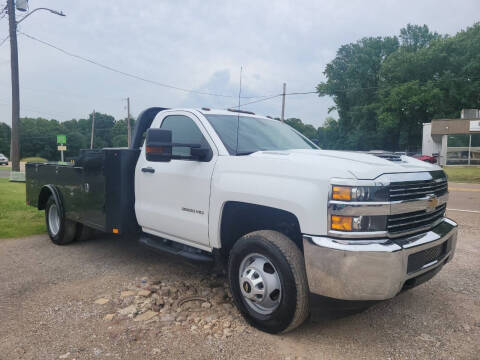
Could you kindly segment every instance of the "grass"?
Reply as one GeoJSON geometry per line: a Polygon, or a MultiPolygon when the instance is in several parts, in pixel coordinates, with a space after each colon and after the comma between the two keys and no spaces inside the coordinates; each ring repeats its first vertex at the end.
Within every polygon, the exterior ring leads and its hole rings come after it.
{"type": "Polygon", "coordinates": [[[9,182],[8,179],[0,179],[0,239],[4,238],[21,237],[35,234],[46,233],[44,216],[44,212],[36,210],[36,208],[27,206],[25,202],[25,183],[17,183],[9,182]]]}
{"type": "Polygon", "coordinates": [[[29,162],[48,162],[48,160],[40,157],[28,157],[20,160],[20,162],[28,163],[29,162]]]}
{"type": "Polygon", "coordinates": [[[447,173],[449,181],[454,182],[471,183],[475,183],[480,184],[480,167],[472,167],[450,166],[445,166],[443,170],[447,173]]]}

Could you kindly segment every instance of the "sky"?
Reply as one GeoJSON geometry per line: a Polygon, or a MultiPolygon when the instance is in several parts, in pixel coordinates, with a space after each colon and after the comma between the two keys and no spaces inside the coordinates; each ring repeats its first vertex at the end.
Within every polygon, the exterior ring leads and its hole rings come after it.
{"type": "MultiPolygon", "coordinates": [[[[130,98],[132,116],[151,106],[228,108],[238,105],[240,70],[242,66],[241,103],[253,102],[262,97],[280,94],[284,82],[288,92],[313,92],[317,84],[325,80],[323,71],[341,45],[357,41],[363,37],[398,35],[400,29],[409,23],[429,26],[432,31],[452,35],[479,20],[480,0],[367,0],[304,0],[300,1],[272,0],[237,1],[195,0],[129,0],[91,0],[73,1],[51,0],[30,0],[30,9],[45,7],[62,11],[68,16],[62,17],[41,10],[19,24],[19,53],[21,116],[52,118],[62,121],[87,117],[93,111],[111,114],[118,119],[126,117],[126,97],[130,98]],[[67,51],[121,71],[151,80],[154,84],[116,73],[70,56],[27,37],[22,32],[67,51]],[[196,91],[194,93],[176,90],[160,84],[196,91]],[[222,95],[214,96],[199,93],[222,95]]],[[[327,116],[337,115],[328,111],[334,104],[331,98],[311,94],[286,97],[285,117],[299,117],[306,123],[320,126],[327,116]]],[[[11,123],[10,49],[8,40],[0,48],[0,122],[11,123]]],[[[281,115],[281,96],[241,107],[246,110],[276,117],[281,115]]],[[[4,17],[0,22],[0,42],[8,35],[8,20],[4,17]]]]}

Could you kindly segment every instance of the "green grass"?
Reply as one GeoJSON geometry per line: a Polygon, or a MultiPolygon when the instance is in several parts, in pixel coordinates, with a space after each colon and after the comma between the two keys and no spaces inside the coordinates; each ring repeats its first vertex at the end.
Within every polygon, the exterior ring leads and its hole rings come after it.
{"type": "Polygon", "coordinates": [[[0,179],[0,239],[5,238],[19,237],[42,233],[46,232],[44,216],[44,212],[32,207],[27,206],[25,202],[25,183],[17,183],[9,182],[8,179],[0,179]]]}
{"type": "Polygon", "coordinates": [[[26,162],[24,163],[33,162],[48,162],[48,160],[40,157],[28,157],[20,160],[20,162],[26,162]]]}
{"type": "Polygon", "coordinates": [[[452,182],[475,183],[480,184],[480,167],[445,166],[444,169],[448,176],[448,181],[452,182]]]}

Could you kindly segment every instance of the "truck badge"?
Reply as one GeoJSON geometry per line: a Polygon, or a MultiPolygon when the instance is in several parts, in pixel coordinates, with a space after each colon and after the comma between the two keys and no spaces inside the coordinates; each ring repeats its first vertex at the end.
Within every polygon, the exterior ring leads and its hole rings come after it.
{"type": "Polygon", "coordinates": [[[439,201],[436,195],[433,194],[428,196],[429,197],[427,201],[427,207],[426,211],[428,212],[432,212],[433,211],[437,208],[439,201]]]}

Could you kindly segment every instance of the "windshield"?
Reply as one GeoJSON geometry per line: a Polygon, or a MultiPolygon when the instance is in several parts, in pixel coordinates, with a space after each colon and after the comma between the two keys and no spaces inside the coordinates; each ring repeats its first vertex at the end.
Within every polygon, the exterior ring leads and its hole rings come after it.
{"type": "Polygon", "coordinates": [[[319,149],[313,143],[299,134],[289,126],[284,124],[279,121],[259,118],[233,115],[205,115],[207,119],[213,127],[231,155],[246,155],[257,151],[268,150],[312,149],[319,149]]]}

